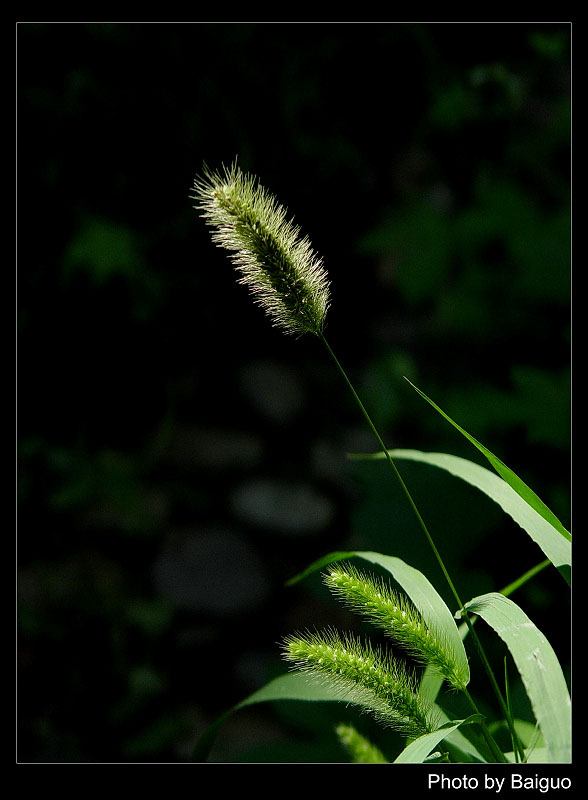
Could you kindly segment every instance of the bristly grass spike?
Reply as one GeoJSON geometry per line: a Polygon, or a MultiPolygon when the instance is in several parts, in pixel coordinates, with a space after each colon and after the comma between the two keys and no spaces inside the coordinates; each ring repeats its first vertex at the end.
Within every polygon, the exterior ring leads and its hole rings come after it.
{"type": "Polygon", "coordinates": [[[301,235],[300,228],[287,218],[287,211],[254,177],[241,171],[235,160],[231,166],[217,172],[204,167],[202,176],[195,179],[193,199],[198,201],[196,207],[212,230],[212,239],[217,245],[230,251],[233,265],[240,274],[239,282],[247,285],[255,300],[267,313],[275,324],[287,333],[298,335],[309,332],[321,337],[329,304],[329,281],[321,259],[315,253],[308,238],[301,235]]]}

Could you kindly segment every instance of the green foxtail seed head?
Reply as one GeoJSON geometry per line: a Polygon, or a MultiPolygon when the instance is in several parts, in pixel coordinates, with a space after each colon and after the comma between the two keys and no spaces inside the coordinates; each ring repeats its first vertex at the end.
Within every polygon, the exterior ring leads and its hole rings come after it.
{"type": "Polygon", "coordinates": [[[344,748],[352,758],[353,763],[389,763],[379,748],[358,732],[354,726],[349,724],[341,723],[336,726],[335,730],[339,740],[344,748]]]}
{"type": "Polygon", "coordinates": [[[324,582],[333,593],[342,599],[351,610],[362,615],[381,629],[420,662],[434,668],[454,689],[463,690],[468,682],[468,676],[463,674],[459,664],[445,638],[429,627],[425,622],[418,611],[404,596],[394,592],[385,581],[365,575],[350,564],[338,564],[331,567],[328,573],[324,575],[324,582]]]}
{"type": "Polygon", "coordinates": [[[400,661],[349,634],[342,635],[334,631],[289,636],[284,640],[283,657],[312,678],[331,687],[344,701],[361,706],[372,713],[381,722],[395,729],[404,736],[415,738],[435,729],[435,721],[431,715],[431,705],[419,694],[415,677],[400,661]]]}
{"type": "Polygon", "coordinates": [[[222,173],[210,171],[205,166],[203,176],[195,179],[193,199],[199,201],[195,207],[213,231],[212,238],[214,242],[232,253],[231,260],[241,276],[239,282],[248,286],[256,302],[263,307],[274,323],[288,333],[300,335],[308,331],[317,335],[322,334],[329,302],[329,282],[321,260],[315,254],[308,239],[300,236],[300,228],[286,218],[287,212],[267,190],[260,185],[256,178],[241,171],[235,162],[230,168],[224,168],[222,173]]]}

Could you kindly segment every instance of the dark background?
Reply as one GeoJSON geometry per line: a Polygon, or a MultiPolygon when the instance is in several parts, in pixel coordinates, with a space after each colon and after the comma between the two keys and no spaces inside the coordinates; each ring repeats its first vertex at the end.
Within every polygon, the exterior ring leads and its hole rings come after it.
{"type": "MultiPolygon", "coordinates": [[[[17,759],[22,762],[175,762],[187,760],[198,735],[222,712],[285,670],[278,642],[297,628],[357,625],[313,578],[291,589],[284,582],[331,549],[369,549],[399,556],[424,571],[446,597],[443,581],[409,510],[384,464],[350,464],[345,453],[376,448],[333,365],[316,339],[287,337],[275,329],[238,284],[225,253],[215,248],[188,195],[204,161],[215,168],[236,158],[286,205],[324,259],[333,287],[327,334],[389,446],[455,453],[483,464],[480,455],[408,386],[404,374],[532,486],[565,524],[569,526],[570,366],[570,25],[522,23],[24,24],[17,25],[18,587],[17,759]]],[[[501,588],[544,557],[530,539],[485,496],[430,467],[400,465],[464,599],[501,588]]],[[[332,729],[348,708],[286,703],[240,711],[223,729],[211,756],[214,761],[344,761],[332,729]]],[[[549,569],[514,597],[551,640],[567,670],[569,660],[568,600],[564,580],[549,569]]],[[[362,717],[357,724],[394,757],[397,743],[362,717]]],[[[491,716],[496,712],[479,669],[470,689],[491,716]]],[[[488,636],[488,646],[502,675],[502,653],[488,636]]],[[[521,691],[513,689],[519,713],[528,716],[521,691]]]]}

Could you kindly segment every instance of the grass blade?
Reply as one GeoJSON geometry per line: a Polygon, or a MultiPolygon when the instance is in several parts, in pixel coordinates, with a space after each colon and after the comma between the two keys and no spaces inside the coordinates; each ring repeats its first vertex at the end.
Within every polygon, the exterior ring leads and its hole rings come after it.
{"type": "Polygon", "coordinates": [[[571,759],[571,702],[564,675],[556,655],[547,639],[517,604],[500,593],[490,593],[475,598],[465,605],[465,609],[482,617],[496,632],[508,647],[520,674],[543,737],[550,763],[569,763],[571,759]]]}
{"type": "Polygon", "coordinates": [[[435,731],[424,735],[412,741],[401,753],[395,760],[394,763],[423,763],[431,751],[442,741],[463,725],[479,722],[481,718],[480,715],[475,714],[463,720],[452,721],[445,723],[435,731]]]}
{"type": "Polygon", "coordinates": [[[310,680],[308,676],[298,672],[291,672],[277,677],[218,717],[207,729],[199,739],[192,754],[191,760],[198,762],[206,760],[220,730],[230,716],[245,707],[264,702],[284,701],[329,702],[348,702],[348,698],[340,690],[336,690],[329,686],[310,680]]]}
{"type": "MultiPolygon", "coordinates": [[[[541,549],[554,566],[568,579],[571,565],[571,541],[561,535],[560,531],[521,496],[510,484],[490,470],[466,459],[443,453],[427,453],[415,450],[396,449],[389,452],[395,460],[411,460],[440,468],[479,489],[495,502],[520,526],[541,549]]],[[[368,458],[376,460],[385,458],[384,454],[379,452],[368,455],[354,454],[351,458],[358,459],[368,458]]]]}
{"type": "Polygon", "coordinates": [[[454,421],[423,392],[406,378],[407,382],[434,408],[478,449],[487,459],[499,475],[533,508],[559,532],[564,539],[571,540],[571,535],[556,516],[524,482],[496,456],[454,421]]]}

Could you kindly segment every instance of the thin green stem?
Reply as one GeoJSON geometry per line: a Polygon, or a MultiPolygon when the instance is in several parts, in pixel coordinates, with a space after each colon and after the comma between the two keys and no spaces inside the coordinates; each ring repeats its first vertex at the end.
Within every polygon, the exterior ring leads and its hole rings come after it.
{"type": "MultiPolygon", "coordinates": [[[[490,750],[499,763],[506,763],[507,761],[506,757],[498,746],[488,729],[484,719],[482,718],[480,725],[482,733],[490,750]]],[[[462,690],[474,713],[479,714],[481,718],[482,716],[473,698],[465,686],[462,690]]]]}
{"type": "Polygon", "coordinates": [[[389,451],[372,421],[362,402],[344,370],[324,336],[321,333],[321,338],[358,405],[364,417],[375,436],[383,452],[394,472],[426,538],[431,547],[459,608],[464,607],[462,602],[447,570],[440,554],[408,488],[405,483],[389,451]]]}
{"type": "Polygon", "coordinates": [[[519,752],[524,751],[518,737],[508,706],[503,697],[499,686],[482,645],[474,629],[473,621],[462,607],[461,614],[462,619],[464,619],[484,667],[501,708],[513,739],[517,744],[519,752]]]}
{"type": "Polygon", "coordinates": [[[508,596],[523,585],[529,580],[541,571],[550,565],[552,562],[548,559],[545,560],[531,568],[518,578],[499,591],[503,595],[508,596]]]}
{"type": "MultiPolygon", "coordinates": [[[[320,332],[319,337],[329,353],[342,377],[352,394],[368,425],[376,438],[388,462],[392,468],[428,542],[443,573],[469,631],[489,678],[493,689],[513,735],[516,736],[509,712],[491,667],[486,656],[481,643],[475,632],[469,615],[463,610],[464,606],[440,554],[408,488],[405,483],[389,451],[376,428],[355,389],[324,335],[320,332]]],[[[483,723],[482,729],[488,742],[496,756],[500,753],[500,760],[504,761],[505,757],[497,747],[483,723]]]]}
{"type": "MultiPolygon", "coordinates": [[[[504,670],[505,692],[507,705],[510,711],[512,705],[511,700],[507,660],[505,655],[504,662],[504,670]]],[[[516,763],[518,763],[521,758],[521,753],[518,748],[518,744],[511,735],[511,742],[516,763]]],[[[522,759],[524,762],[524,752],[522,755],[522,759]]]]}

